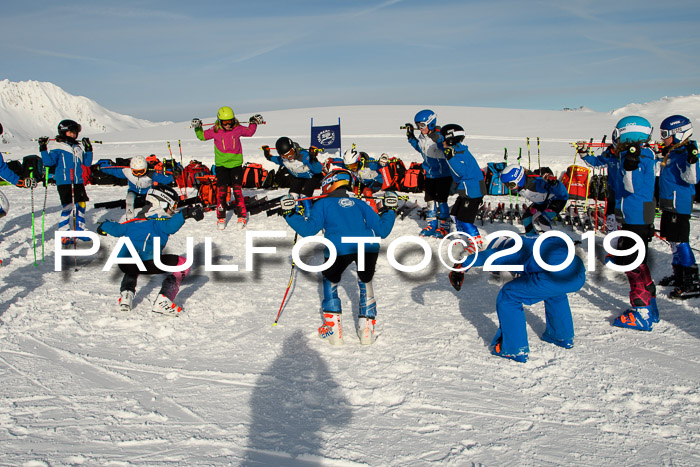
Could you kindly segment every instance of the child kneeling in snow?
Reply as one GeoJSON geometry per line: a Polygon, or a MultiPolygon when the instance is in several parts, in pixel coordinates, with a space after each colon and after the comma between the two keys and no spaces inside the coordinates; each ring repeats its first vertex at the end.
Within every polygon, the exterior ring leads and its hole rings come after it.
{"type": "MultiPolygon", "coordinates": [[[[322,272],[323,278],[323,299],[322,303],[324,323],[319,329],[319,336],[332,344],[342,344],[341,313],[341,303],[337,290],[338,284],[345,269],[353,262],[358,262],[358,243],[342,243],[342,237],[377,237],[386,238],[392,230],[396,216],[394,211],[398,204],[398,196],[392,192],[386,192],[384,199],[385,212],[379,215],[366,203],[348,195],[348,191],[352,192],[354,178],[350,172],[344,169],[337,169],[326,175],[321,184],[322,191],[325,196],[314,203],[308,218],[297,214],[295,199],[290,194],[283,197],[280,202],[283,214],[288,224],[303,237],[312,236],[323,229],[324,237],[332,242],[338,254],[331,267],[322,272]]],[[[360,291],[360,299],[358,319],[358,334],[361,344],[371,344],[375,341],[376,305],[372,283],[379,251],[379,243],[370,243],[365,246],[365,271],[358,271],[358,284],[360,291]]],[[[324,257],[329,258],[329,253],[326,249],[324,257]]]]}
{"type": "MultiPolygon", "coordinates": [[[[521,236],[523,244],[515,253],[493,259],[492,265],[523,265],[523,271],[517,272],[520,276],[503,285],[497,298],[497,313],[499,321],[499,328],[491,344],[492,354],[520,362],[527,362],[529,350],[524,310],[522,305],[532,305],[541,301],[545,301],[546,329],[541,339],[567,349],[573,347],[574,330],[572,316],[567,294],[579,291],[585,282],[585,268],[581,259],[574,254],[572,262],[561,271],[547,271],[535,260],[533,250],[536,239],[528,236],[521,236]]],[[[569,251],[566,242],[560,238],[554,237],[545,239],[540,246],[541,261],[555,267],[565,261],[569,251]]],[[[462,263],[461,268],[482,267],[491,255],[514,246],[516,242],[512,237],[498,237],[489,244],[486,250],[470,256],[462,263]]],[[[450,282],[456,290],[460,290],[464,277],[464,272],[452,271],[449,275],[450,282]]]]}
{"type": "MultiPolygon", "coordinates": [[[[121,311],[130,311],[135,293],[137,281],[140,274],[169,274],[163,281],[161,289],[152,307],[153,312],[178,316],[183,311],[181,307],[173,303],[182,282],[189,272],[189,268],[179,272],[169,273],[158,268],[155,264],[153,247],[155,236],[161,239],[160,249],[162,253],[170,235],[175,234],[183,226],[186,219],[193,218],[197,221],[203,220],[203,209],[199,206],[189,206],[176,213],[178,195],[172,188],[160,185],[151,189],[146,196],[146,201],[152,205],[144,218],[136,218],[121,224],[107,220],[98,226],[97,233],[101,235],[111,235],[117,237],[126,236],[137,250],[139,257],[147,270],[141,272],[136,264],[119,264],[120,270],[125,273],[121,283],[119,304],[121,311]]],[[[186,258],[173,254],[160,254],[160,261],[167,266],[178,266],[186,263],[186,258]]],[[[118,257],[131,257],[128,248],[124,245],[118,257]]]]}

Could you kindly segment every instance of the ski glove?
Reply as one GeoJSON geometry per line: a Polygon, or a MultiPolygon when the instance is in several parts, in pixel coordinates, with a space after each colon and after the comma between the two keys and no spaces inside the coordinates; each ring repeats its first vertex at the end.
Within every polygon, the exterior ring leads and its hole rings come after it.
{"type": "Polygon", "coordinates": [[[558,179],[555,175],[551,174],[543,174],[542,177],[547,183],[548,185],[552,187],[557,185],[558,183],[558,179]]]}
{"type": "Polygon", "coordinates": [[[194,218],[196,221],[200,221],[204,218],[204,213],[202,208],[199,204],[194,206],[188,206],[182,209],[184,219],[194,218]]]}
{"type": "Polygon", "coordinates": [[[695,164],[698,160],[698,149],[697,142],[693,141],[691,141],[686,145],[687,147],[688,154],[687,159],[687,163],[691,165],[695,164]]]}
{"type": "Polygon", "coordinates": [[[633,144],[627,148],[627,149],[623,165],[624,170],[629,172],[634,171],[639,167],[641,147],[637,144],[633,144]]]}
{"type": "Polygon", "coordinates": [[[202,120],[198,118],[194,118],[191,122],[191,126],[196,129],[201,129],[203,125],[202,122],[202,120]]]}
{"type": "Polygon", "coordinates": [[[38,138],[39,148],[40,152],[47,151],[47,147],[49,139],[49,137],[44,137],[46,136],[38,138]]]}
{"type": "Polygon", "coordinates": [[[104,236],[108,235],[103,229],[103,227],[104,221],[97,226],[96,231],[97,234],[104,236]]]}
{"type": "Polygon", "coordinates": [[[436,129],[432,131],[429,132],[427,136],[434,142],[437,143],[443,139],[443,138],[439,130],[439,127],[436,127],[436,129]]]}
{"type": "Polygon", "coordinates": [[[314,163],[318,162],[318,158],[317,157],[318,153],[323,151],[323,149],[320,149],[313,146],[312,145],[309,149],[309,157],[311,162],[314,163]]]}
{"type": "Polygon", "coordinates": [[[260,148],[263,150],[264,156],[267,160],[271,160],[270,147],[266,145],[265,145],[260,148]]]}
{"type": "Polygon", "coordinates": [[[413,124],[409,123],[407,123],[403,126],[406,130],[406,134],[409,139],[411,139],[415,138],[414,132],[415,130],[413,124]]]}
{"type": "Polygon", "coordinates": [[[394,211],[398,208],[398,200],[399,200],[398,196],[395,192],[391,191],[387,191],[384,196],[383,204],[386,209],[394,211]]]}
{"type": "Polygon", "coordinates": [[[82,139],[82,143],[85,152],[92,152],[93,150],[93,148],[89,138],[85,137],[83,138],[82,139]]]}
{"type": "MultiPolygon", "coordinates": [[[[456,291],[460,291],[461,288],[464,281],[464,275],[465,277],[464,271],[456,271],[452,270],[448,275],[450,283],[456,291]]],[[[462,263],[457,263],[453,265],[453,269],[457,269],[462,268],[462,263]]]]}
{"type": "Polygon", "coordinates": [[[444,153],[445,157],[448,161],[452,159],[453,156],[454,158],[454,149],[450,147],[447,147],[444,149],[444,153]]]}
{"type": "Polygon", "coordinates": [[[262,124],[265,122],[264,121],[263,117],[259,114],[255,114],[249,118],[249,123],[254,124],[262,124]]]}
{"type": "Polygon", "coordinates": [[[383,167],[387,165],[389,161],[389,159],[388,155],[384,153],[384,154],[381,155],[378,161],[379,166],[383,167]]]}
{"type": "Polygon", "coordinates": [[[286,217],[295,213],[296,201],[291,195],[287,194],[280,199],[280,207],[282,215],[286,217]]]}

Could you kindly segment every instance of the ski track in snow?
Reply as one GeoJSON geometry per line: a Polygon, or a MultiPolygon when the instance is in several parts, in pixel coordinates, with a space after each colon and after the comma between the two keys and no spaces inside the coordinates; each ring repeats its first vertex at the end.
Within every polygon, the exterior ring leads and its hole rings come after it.
{"type": "MultiPolygon", "coordinates": [[[[659,294],[661,320],[650,334],[611,327],[612,321],[627,304],[628,285],[624,275],[607,270],[598,261],[581,292],[570,296],[577,334],[575,348],[567,350],[539,341],[545,325],[543,304],[526,307],[531,359],[524,365],[490,356],[488,346],[497,328],[495,301],[500,285],[482,274],[469,272],[461,293],[450,288],[446,272],[435,257],[427,270],[413,274],[394,272],[385,257],[386,244],[402,235],[416,235],[420,229],[416,211],[400,222],[383,245],[375,278],[379,337],[374,346],[360,346],[354,334],[359,294],[352,265],[338,287],[344,308],[345,346],[335,348],[318,339],[320,282],[316,274],[297,271],[294,289],[276,327],[271,327],[289,278],[292,232],[280,217],[252,216],[249,230],[287,230],[287,238],[256,242],[277,247],[280,255],[257,257],[255,272],[245,272],[244,230],[215,231],[213,211],[200,223],[190,222],[168,242],[167,251],[184,254],[187,235],[195,237],[195,268],[184,283],[177,300],[186,310],[179,318],[162,317],[149,311],[162,277],[141,276],[132,313],[120,314],[116,309],[121,273],[100,271],[116,238],[102,238],[100,255],[79,259],[77,273],[69,257],[62,272],[53,271],[53,236],[59,217],[56,188],[49,187],[46,261],[34,267],[27,192],[3,186],[12,204],[11,214],[2,221],[0,304],[0,436],[6,465],[170,465],[175,464],[294,465],[631,465],[699,465],[700,324],[697,301],[674,302],[659,294]],[[238,264],[239,273],[203,271],[203,236],[213,237],[216,264],[238,264]]],[[[668,246],[655,240],[651,252],[652,272],[657,280],[671,270],[668,246]]],[[[123,198],[124,188],[88,186],[91,203],[123,198]]],[[[113,210],[87,210],[89,227],[122,214],[113,210]]],[[[403,264],[418,263],[417,249],[407,247],[398,251],[403,264]]],[[[311,264],[321,262],[319,249],[302,254],[311,264]]],[[[518,227],[488,223],[480,229],[490,232],[518,227]]],[[[209,144],[201,144],[201,154],[212,152],[209,144]]],[[[43,200],[43,187],[34,196],[43,200]]],[[[428,240],[436,252],[438,241],[428,240]]]]}

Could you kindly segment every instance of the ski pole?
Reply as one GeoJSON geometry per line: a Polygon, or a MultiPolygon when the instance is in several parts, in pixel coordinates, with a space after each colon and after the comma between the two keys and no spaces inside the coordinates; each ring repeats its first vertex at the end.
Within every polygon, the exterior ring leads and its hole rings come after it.
{"type": "Polygon", "coordinates": [[[45,176],[44,181],[45,189],[45,193],[42,211],[42,261],[45,261],[45,219],[46,208],[48,189],[48,184],[49,168],[45,166],[45,176]]]}
{"type": "MultiPolygon", "coordinates": [[[[32,214],[31,212],[32,228],[32,238],[34,257],[34,265],[37,266],[36,242],[35,222],[34,205],[34,186],[33,182],[30,186],[31,200],[31,206],[32,214]]],[[[33,179],[33,168],[30,168],[29,173],[30,179],[33,179]]]]}
{"type": "Polygon", "coordinates": [[[530,170],[531,166],[530,147],[530,139],[528,136],[526,139],[528,158],[528,170],[530,170]]]}
{"type": "MultiPolygon", "coordinates": [[[[202,126],[212,126],[216,124],[216,122],[212,122],[214,123],[202,123],[202,126]]],[[[256,124],[262,125],[266,124],[266,122],[265,121],[256,124]]],[[[190,126],[187,128],[194,128],[191,123],[190,126]]],[[[238,123],[239,124],[241,124],[239,120],[238,123]]]]}
{"type": "MultiPolygon", "coordinates": [[[[280,317],[283,308],[286,302],[287,297],[292,285],[295,274],[296,269],[294,260],[292,258],[292,263],[289,282],[288,284],[275,320],[272,326],[276,326],[280,317]]],[[[295,233],[293,244],[293,248],[296,243],[298,237],[298,233],[295,233]]]]}
{"type": "MultiPolygon", "coordinates": [[[[96,144],[103,144],[103,141],[99,140],[92,140],[89,142],[96,144]]],[[[36,142],[40,139],[38,138],[33,138],[29,141],[36,142]]],[[[56,139],[54,138],[52,138],[47,141],[56,141],[56,139]]]]}
{"type": "Polygon", "coordinates": [[[540,171],[541,173],[541,169],[540,150],[540,138],[538,135],[537,140],[537,146],[538,164],[538,168],[540,171]]]}
{"type": "Polygon", "coordinates": [[[179,151],[180,153],[181,165],[184,169],[183,158],[181,143],[181,140],[178,140],[179,151]]]}

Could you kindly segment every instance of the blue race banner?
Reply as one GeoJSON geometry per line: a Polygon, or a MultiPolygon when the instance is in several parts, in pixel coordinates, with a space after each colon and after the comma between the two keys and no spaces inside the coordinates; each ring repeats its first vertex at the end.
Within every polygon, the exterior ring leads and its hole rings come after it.
{"type": "Polygon", "coordinates": [[[311,120],[311,141],[310,145],[318,148],[329,149],[341,149],[341,138],[340,119],[338,120],[338,124],[326,126],[313,126],[313,117],[311,120]]]}

